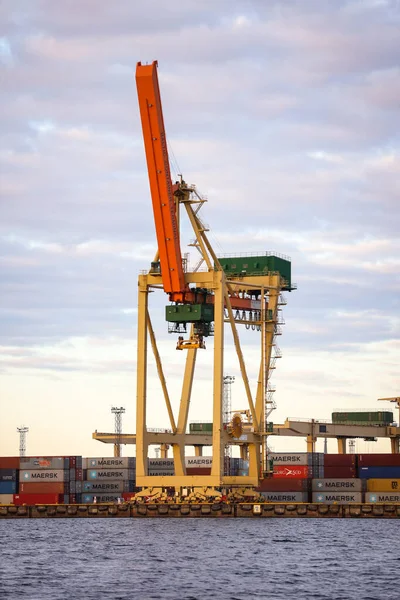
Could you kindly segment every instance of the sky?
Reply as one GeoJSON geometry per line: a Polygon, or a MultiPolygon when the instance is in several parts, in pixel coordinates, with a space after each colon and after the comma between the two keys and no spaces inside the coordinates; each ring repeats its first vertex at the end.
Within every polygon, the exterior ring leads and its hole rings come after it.
{"type": "MultiPolygon", "coordinates": [[[[137,275],[151,265],[156,243],[134,76],[136,63],[158,60],[160,85],[173,175],[180,173],[208,199],[200,214],[210,228],[210,239],[217,253],[274,251],[290,256],[297,290],[286,294],[283,333],[278,342],[282,352],[272,379],[277,407],[270,418],[278,424],[288,417],[327,419],[338,409],[392,409],[392,404],[376,403],[377,398],[400,394],[400,238],[400,4],[399,0],[168,0],[98,2],[94,0],[2,0],[0,7],[1,124],[0,317],[0,455],[18,455],[18,426],[28,426],[27,453],[34,455],[112,456],[113,448],[92,440],[92,431],[113,431],[112,406],[124,406],[123,431],[135,432],[137,275]]],[[[167,297],[161,292],[151,299],[152,316],[174,407],[178,405],[185,353],[177,352],[163,318],[167,297]]],[[[197,421],[211,418],[212,340],[207,351],[200,351],[190,418],[197,421]]],[[[167,424],[160,386],[150,357],[148,426],[161,427],[167,424]]],[[[245,394],[231,340],[227,335],[225,372],[236,377],[232,389],[232,407],[245,408],[245,394]]],[[[245,332],[243,344],[253,392],[256,382],[259,341],[253,332],[245,332]]],[[[276,450],[305,450],[304,439],[272,438],[269,445],[276,450]]],[[[389,451],[389,442],[369,443],[357,441],[356,451],[389,451]]],[[[182,252],[192,237],[183,226],[182,252]]],[[[134,447],[123,447],[123,455],[133,455],[134,447]]],[[[333,440],[328,451],[338,451],[333,440]]]]}

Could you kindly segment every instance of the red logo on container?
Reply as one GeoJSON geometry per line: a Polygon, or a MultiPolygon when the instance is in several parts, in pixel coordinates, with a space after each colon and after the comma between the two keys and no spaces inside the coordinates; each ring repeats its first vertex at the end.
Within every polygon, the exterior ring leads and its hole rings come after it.
{"type": "Polygon", "coordinates": [[[273,478],[308,478],[308,466],[303,466],[289,467],[281,465],[273,466],[273,478]]]}
{"type": "Polygon", "coordinates": [[[51,462],[49,460],[44,459],[35,461],[36,466],[45,467],[49,467],[51,466],[51,462]]]}

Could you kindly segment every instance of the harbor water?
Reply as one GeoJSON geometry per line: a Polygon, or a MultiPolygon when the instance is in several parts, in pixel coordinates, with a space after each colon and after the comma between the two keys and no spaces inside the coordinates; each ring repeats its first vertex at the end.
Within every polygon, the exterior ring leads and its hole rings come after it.
{"type": "Polygon", "coordinates": [[[179,520],[174,519],[66,520],[8,520],[0,523],[0,596],[2,600],[55,600],[69,598],[120,600],[206,600],[249,600],[253,599],[338,600],[398,600],[400,596],[399,571],[400,567],[399,520],[280,519],[274,520],[241,519],[179,520]]]}

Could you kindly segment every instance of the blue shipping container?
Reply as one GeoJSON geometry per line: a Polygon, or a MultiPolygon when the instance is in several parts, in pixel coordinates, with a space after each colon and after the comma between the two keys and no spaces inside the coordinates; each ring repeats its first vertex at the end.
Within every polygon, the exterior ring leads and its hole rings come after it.
{"type": "Polygon", "coordinates": [[[17,485],[15,481],[3,481],[5,482],[0,482],[0,494],[16,494],[17,492],[17,485]]]}
{"type": "Polygon", "coordinates": [[[17,477],[17,470],[13,469],[0,469],[0,482],[9,481],[16,481],[17,477]]]}
{"type": "Polygon", "coordinates": [[[363,467],[359,468],[359,478],[366,479],[372,478],[375,479],[400,479],[400,466],[372,466],[370,467],[363,467]]]}

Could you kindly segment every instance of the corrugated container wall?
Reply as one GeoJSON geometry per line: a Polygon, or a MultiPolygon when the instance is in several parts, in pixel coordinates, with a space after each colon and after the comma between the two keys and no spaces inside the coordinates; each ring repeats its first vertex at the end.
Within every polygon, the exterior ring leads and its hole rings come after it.
{"type": "Polygon", "coordinates": [[[362,492],[312,492],[312,503],[339,504],[343,504],[362,503],[362,492]]]}
{"type": "Polygon", "coordinates": [[[312,479],[312,491],[340,491],[345,492],[349,491],[354,492],[361,492],[363,489],[363,481],[360,479],[351,478],[349,479],[328,479],[312,479]]]}
{"type": "Polygon", "coordinates": [[[400,479],[367,479],[367,491],[372,492],[400,492],[400,479]]]}
{"type": "Polygon", "coordinates": [[[365,503],[400,503],[400,493],[380,492],[367,492],[365,496],[365,503]]]}

